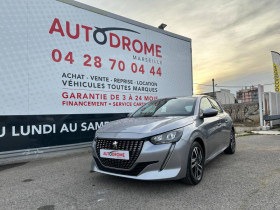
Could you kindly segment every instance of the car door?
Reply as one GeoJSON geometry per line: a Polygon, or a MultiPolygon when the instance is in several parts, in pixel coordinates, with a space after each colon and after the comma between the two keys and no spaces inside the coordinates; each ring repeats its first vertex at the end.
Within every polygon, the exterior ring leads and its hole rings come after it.
{"type": "MultiPolygon", "coordinates": [[[[215,154],[215,153],[219,151],[221,139],[221,132],[220,121],[220,117],[216,116],[211,117],[205,118],[200,119],[202,120],[201,129],[204,134],[205,134],[206,138],[206,158],[208,158],[215,154]]],[[[201,116],[203,112],[203,111],[210,108],[213,108],[213,106],[207,97],[203,97],[200,102],[200,109],[199,111],[201,116]]]]}
{"type": "Polygon", "coordinates": [[[228,125],[229,124],[228,121],[229,120],[226,113],[225,113],[221,107],[218,102],[211,98],[209,98],[209,99],[212,104],[213,108],[217,110],[218,111],[218,115],[216,115],[220,118],[220,122],[219,127],[220,125],[221,138],[219,138],[219,148],[222,149],[228,146],[229,145],[230,137],[230,129],[228,125]]]}

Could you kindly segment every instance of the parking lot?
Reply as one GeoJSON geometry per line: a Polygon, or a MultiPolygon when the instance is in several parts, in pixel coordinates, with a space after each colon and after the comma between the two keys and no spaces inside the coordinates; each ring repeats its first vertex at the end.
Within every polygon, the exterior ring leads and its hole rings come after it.
{"type": "Polygon", "coordinates": [[[45,210],[52,209],[280,209],[280,136],[251,135],[237,138],[237,152],[233,155],[221,155],[207,165],[202,182],[196,186],[187,186],[178,181],[147,182],[116,177],[90,172],[91,155],[89,151],[74,155],[28,162],[6,166],[0,166],[0,209],[41,209],[45,210]]]}

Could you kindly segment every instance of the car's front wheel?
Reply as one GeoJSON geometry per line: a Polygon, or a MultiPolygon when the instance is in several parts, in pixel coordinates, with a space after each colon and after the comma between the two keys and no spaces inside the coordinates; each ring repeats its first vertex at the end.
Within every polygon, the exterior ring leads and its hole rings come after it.
{"type": "Polygon", "coordinates": [[[187,168],[186,177],[182,179],[183,182],[190,185],[195,185],[199,183],[202,180],[204,168],[204,161],[205,159],[203,149],[201,145],[197,142],[196,141],[192,143],[189,154],[188,159],[188,163],[187,168]]]}
{"type": "Polygon", "coordinates": [[[233,129],[231,130],[230,139],[230,143],[228,147],[224,152],[226,153],[224,154],[234,154],[235,152],[236,146],[235,133],[233,129]]]}

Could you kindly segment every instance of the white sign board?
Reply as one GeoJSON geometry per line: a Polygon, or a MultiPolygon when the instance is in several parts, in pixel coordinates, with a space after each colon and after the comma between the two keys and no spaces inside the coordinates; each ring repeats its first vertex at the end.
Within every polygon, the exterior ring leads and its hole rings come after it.
{"type": "Polygon", "coordinates": [[[1,37],[0,49],[1,77],[0,87],[1,91],[0,115],[37,115],[60,114],[111,113],[127,113],[135,110],[148,101],[159,98],[192,95],[192,89],[191,43],[187,41],[119,20],[54,0],[46,0],[42,1],[32,0],[25,0],[16,2],[12,1],[5,1],[1,5],[0,13],[1,17],[0,31],[1,37]]]}
{"type": "Polygon", "coordinates": [[[29,149],[62,145],[66,145],[92,141],[95,131],[110,121],[126,117],[128,113],[134,111],[147,102],[154,99],[178,96],[187,96],[192,94],[192,79],[191,46],[190,39],[183,37],[131,20],[79,3],[69,0],[65,3],[54,0],[20,0],[16,1],[2,0],[0,10],[0,115],[0,152],[26,149],[22,154],[30,154],[29,149]]]}

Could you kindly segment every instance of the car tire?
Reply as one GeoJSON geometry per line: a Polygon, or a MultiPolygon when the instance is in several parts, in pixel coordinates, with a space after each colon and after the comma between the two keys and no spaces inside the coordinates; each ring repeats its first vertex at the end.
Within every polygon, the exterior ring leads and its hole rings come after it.
{"type": "Polygon", "coordinates": [[[202,180],[204,169],[204,163],[205,157],[203,149],[200,143],[194,141],[191,146],[188,157],[188,162],[187,166],[186,177],[181,180],[182,181],[186,184],[191,185],[196,185],[202,180]]]}
{"type": "Polygon", "coordinates": [[[229,146],[225,149],[224,153],[227,154],[234,154],[235,152],[236,146],[235,133],[233,129],[231,131],[230,138],[230,142],[229,146]]]}

